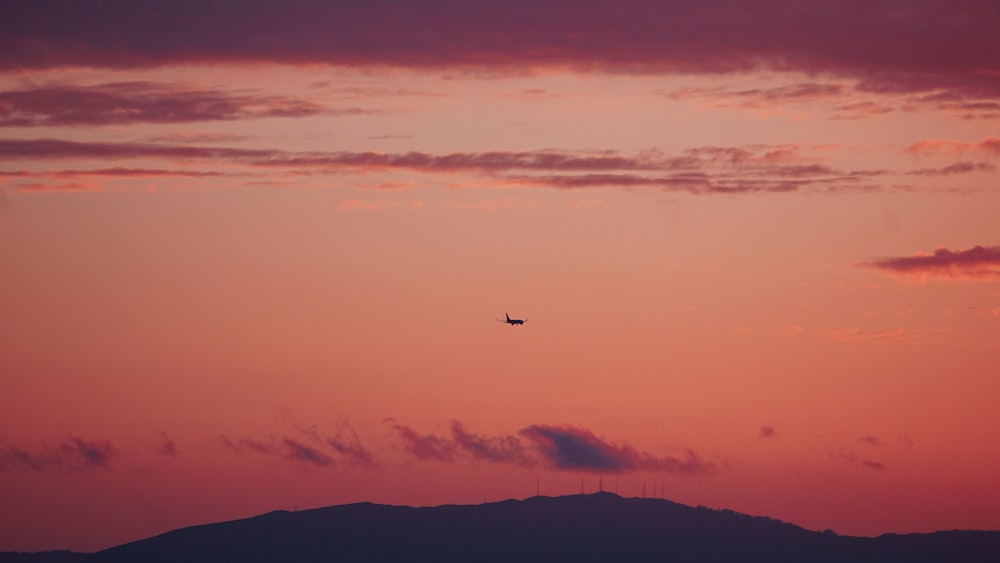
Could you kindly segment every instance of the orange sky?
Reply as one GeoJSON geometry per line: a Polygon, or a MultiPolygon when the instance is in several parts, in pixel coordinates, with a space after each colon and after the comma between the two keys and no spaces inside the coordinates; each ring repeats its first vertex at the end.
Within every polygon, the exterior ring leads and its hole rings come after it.
{"type": "Polygon", "coordinates": [[[124,24],[108,42],[85,25],[64,37],[62,20],[139,17],[135,14],[73,14],[69,4],[12,2],[0,34],[0,126],[0,550],[99,549],[179,527],[277,510],[360,501],[428,505],[571,493],[604,489],[780,518],[812,529],[864,535],[958,528],[1000,528],[1000,408],[1000,233],[997,228],[1000,91],[996,9],[961,1],[945,21],[936,10],[886,2],[863,14],[811,14],[805,3],[791,19],[767,19],[776,36],[827,17],[869,51],[830,47],[821,34],[758,42],[752,25],[727,27],[694,10],[676,16],[704,35],[696,40],[642,26],[644,6],[626,3],[638,16],[607,21],[607,43],[579,41],[602,8],[586,1],[565,21],[544,10],[537,20],[456,14],[442,1],[404,31],[396,17],[302,3],[281,17],[249,11],[234,37],[219,31],[226,14],[198,14],[198,2],[176,2],[177,29],[163,25],[159,42],[124,24]],[[300,41],[284,27],[298,18],[351,20],[333,47],[306,23],[300,41]],[[927,41],[941,57],[911,58],[927,41]],[[506,313],[529,322],[515,327],[495,322],[506,313]],[[235,40],[257,32],[263,48],[235,40]],[[948,28],[925,35],[928,20],[948,28]],[[31,5],[63,8],[46,16],[31,5]]]}

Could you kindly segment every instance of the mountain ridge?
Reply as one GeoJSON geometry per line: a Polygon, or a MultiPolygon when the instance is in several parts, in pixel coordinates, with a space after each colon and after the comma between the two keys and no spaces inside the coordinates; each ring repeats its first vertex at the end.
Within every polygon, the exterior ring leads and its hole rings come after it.
{"type": "Polygon", "coordinates": [[[437,561],[769,561],[861,562],[890,561],[931,562],[944,561],[983,562],[1000,560],[1000,531],[943,531],[924,534],[886,534],[876,537],[839,536],[834,533],[812,531],[776,519],[702,507],[692,507],[664,499],[625,498],[604,492],[594,494],[512,499],[477,505],[444,505],[433,507],[392,506],[364,502],[295,511],[277,510],[244,519],[188,527],[100,551],[85,559],[88,563],[240,561],[253,562],[314,561],[382,561],[420,558],[437,561]]]}

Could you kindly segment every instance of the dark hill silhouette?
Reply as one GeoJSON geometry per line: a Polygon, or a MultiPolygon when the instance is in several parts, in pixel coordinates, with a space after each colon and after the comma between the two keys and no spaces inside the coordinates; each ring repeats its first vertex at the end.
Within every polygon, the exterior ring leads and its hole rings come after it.
{"type": "Polygon", "coordinates": [[[626,499],[610,493],[556,497],[538,497],[477,505],[452,505],[418,508],[361,503],[293,512],[277,511],[246,519],[185,528],[95,553],[87,562],[196,562],[415,561],[610,561],[875,562],[896,561],[919,562],[1000,562],[1000,532],[960,531],[902,535],[891,534],[875,538],[853,537],[811,531],[773,519],[743,515],[732,511],[697,508],[658,499],[626,499]]]}

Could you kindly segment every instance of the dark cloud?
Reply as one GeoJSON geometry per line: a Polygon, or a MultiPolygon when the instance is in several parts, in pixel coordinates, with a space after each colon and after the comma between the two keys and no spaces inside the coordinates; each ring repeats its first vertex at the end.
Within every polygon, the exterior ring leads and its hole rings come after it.
{"type": "Polygon", "coordinates": [[[177,459],[178,452],[176,443],[168,437],[166,433],[161,433],[161,441],[157,449],[158,453],[174,459],[177,459]]]}
{"type": "Polygon", "coordinates": [[[341,431],[334,436],[327,436],[323,438],[327,445],[337,453],[351,463],[367,467],[376,467],[378,463],[374,455],[363,446],[355,430],[348,424],[345,423],[341,425],[341,431]]]}
{"type": "Polygon", "coordinates": [[[13,444],[0,443],[0,471],[30,470],[39,472],[52,470],[67,471],[79,471],[110,468],[110,462],[117,453],[111,442],[99,440],[86,440],[73,436],[69,436],[56,446],[38,449],[33,451],[13,444]]]}
{"type": "Polygon", "coordinates": [[[192,89],[177,85],[146,82],[127,82],[87,86],[50,86],[19,90],[0,91],[0,127],[76,126],[115,125],[134,123],[177,123],[219,120],[231,120],[264,117],[305,117],[323,113],[366,113],[362,108],[330,110],[307,100],[281,96],[192,89]]]}
{"type": "Polygon", "coordinates": [[[482,0],[472,10],[464,0],[382,3],[260,0],[252,2],[208,2],[201,0],[108,0],[95,5],[68,0],[8,0],[0,5],[0,69],[88,66],[130,68],[172,64],[227,62],[428,67],[463,67],[503,69],[554,66],[622,72],[741,72],[764,68],[855,77],[867,92],[915,92],[944,90],[991,98],[1000,94],[996,71],[1000,66],[1000,7],[992,0],[958,0],[944,1],[878,0],[864,4],[767,0],[750,3],[709,0],[701,2],[622,0],[612,4],[599,0],[560,0],[549,2],[482,0]]]}
{"type": "Polygon", "coordinates": [[[487,461],[512,463],[524,466],[533,466],[536,462],[529,453],[521,440],[514,436],[508,435],[489,437],[467,432],[461,422],[453,420],[451,425],[452,439],[458,449],[462,450],[473,458],[487,461]]]}
{"type": "Polygon", "coordinates": [[[858,439],[859,442],[869,445],[877,447],[881,447],[883,444],[877,437],[873,436],[863,436],[858,439]]]}
{"type": "Polygon", "coordinates": [[[265,441],[249,438],[232,439],[226,436],[221,436],[220,441],[222,445],[235,452],[250,451],[265,455],[276,457],[285,460],[323,467],[336,465],[334,460],[314,447],[308,445],[298,440],[286,437],[279,439],[270,438],[265,441]]]}
{"type": "Polygon", "coordinates": [[[664,456],[660,457],[646,452],[641,452],[629,445],[616,445],[602,440],[587,429],[563,426],[532,425],[520,431],[520,435],[524,436],[538,451],[546,462],[556,469],[577,470],[600,472],[620,472],[634,470],[663,471],[674,473],[695,474],[711,473],[715,469],[714,465],[701,461],[693,451],[687,450],[683,457],[664,456]]]}
{"type": "Polygon", "coordinates": [[[777,438],[778,435],[774,427],[768,426],[761,426],[757,437],[764,438],[777,438]]]}
{"type": "Polygon", "coordinates": [[[862,266],[876,268],[896,274],[923,275],[932,275],[953,278],[976,279],[1000,279],[1000,246],[983,247],[977,245],[970,249],[953,251],[945,248],[938,248],[930,254],[920,253],[912,256],[881,258],[861,263],[862,266]]]}
{"type": "Polygon", "coordinates": [[[868,469],[879,471],[886,470],[887,466],[883,463],[860,457],[852,453],[842,453],[835,456],[835,458],[857,464],[868,469]]]}
{"type": "Polygon", "coordinates": [[[422,435],[411,428],[400,424],[391,419],[386,420],[392,428],[398,432],[406,450],[417,458],[423,460],[452,461],[456,453],[456,446],[452,441],[433,435],[422,435]]]}
{"type": "Polygon", "coordinates": [[[333,459],[329,456],[312,447],[290,438],[283,438],[282,443],[285,447],[284,457],[289,460],[300,461],[310,464],[320,466],[329,466],[334,464],[333,459]]]}
{"type": "Polygon", "coordinates": [[[467,431],[461,421],[453,420],[451,424],[451,438],[422,434],[391,419],[385,420],[398,433],[406,450],[418,459],[451,462],[462,459],[514,464],[530,468],[540,462],[556,469],[615,473],[629,471],[661,471],[686,474],[706,474],[715,471],[715,465],[703,461],[691,450],[684,450],[683,456],[658,456],[645,452],[641,452],[626,444],[617,445],[602,440],[584,428],[532,425],[513,435],[486,436],[467,431]]]}

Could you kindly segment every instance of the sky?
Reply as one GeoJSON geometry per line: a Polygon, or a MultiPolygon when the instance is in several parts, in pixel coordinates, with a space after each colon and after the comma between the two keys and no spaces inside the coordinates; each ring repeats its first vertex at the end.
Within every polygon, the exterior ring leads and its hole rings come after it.
{"type": "Polygon", "coordinates": [[[1000,221],[1000,5],[992,1],[759,2],[515,1],[356,2],[7,0],[0,5],[0,550],[101,549],[185,526],[288,510],[364,501],[421,506],[608,491],[769,516],[812,529],[860,536],[962,528],[1000,529],[1000,221]],[[496,322],[506,314],[527,321],[518,327],[496,322]]]}

